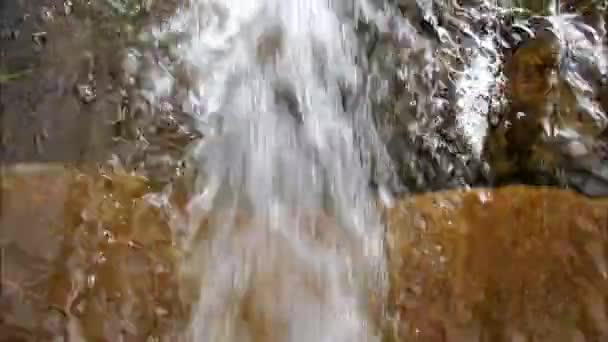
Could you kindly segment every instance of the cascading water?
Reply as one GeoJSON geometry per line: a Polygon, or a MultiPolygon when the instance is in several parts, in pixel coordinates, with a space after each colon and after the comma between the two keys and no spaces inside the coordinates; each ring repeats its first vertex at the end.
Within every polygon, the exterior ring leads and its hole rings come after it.
{"type": "MultiPolygon", "coordinates": [[[[245,2],[234,0],[190,0],[179,8],[169,21],[152,28],[151,35],[157,46],[168,46],[166,55],[155,55],[143,76],[141,95],[152,105],[161,109],[166,102],[177,102],[183,111],[194,117],[204,138],[190,150],[189,159],[196,175],[187,220],[175,225],[175,231],[184,236],[182,247],[189,252],[181,271],[197,280],[197,290],[188,337],[196,341],[375,341],[379,339],[378,315],[385,292],[382,224],[370,181],[378,170],[392,172],[371,110],[370,93],[381,94],[390,75],[379,75],[377,61],[369,61],[356,33],[358,20],[368,21],[384,33],[391,30],[402,58],[402,80],[413,94],[410,106],[415,106],[411,133],[429,140],[442,118],[438,113],[446,108],[445,100],[455,101],[456,128],[469,144],[469,152],[479,159],[485,134],[485,120],[498,91],[501,64],[496,27],[474,28],[500,11],[498,6],[443,7],[435,8],[412,2],[422,15],[409,17],[389,8],[379,9],[368,1],[289,0],[261,0],[245,2]],[[420,32],[420,19],[435,26],[436,38],[420,32]],[[434,23],[434,11],[444,15],[449,31],[434,23]],[[453,98],[444,98],[440,88],[451,88],[453,98]],[[371,76],[380,77],[380,85],[369,81],[371,76]]],[[[125,68],[135,70],[137,52],[127,57],[125,68]]]]}
{"type": "MultiPolygon", "coordinates": [[[[381,171],[390,174],[391,168],[370,110],[369,93],[372,89],[369,85],[368,61],[356,34],[357,21],[366,20],[384,33],[393,25],[419,44],[426,40],[411,24],[390,8],[380,9],[368,1],[284,0],[232,1],[190,0],[167,22],[151,30],[156,43],[173,40],[166,57],[156,57],[157,64],[146,72],[150,81],[141,93],[153,106],[162,107],[169,97],[176,99],[182,110],[196,118],[204,140],[193,148],[189,156],[197,174],[187,223],[175,227],[185,235],[183,247],[191,253],[183,265],[183,272],[192,275],[199,282],[189,336],[196,341],[371,341],[379,339],[377,321],[384,290],[383,228],[370,186],[371,173],[381,171]]],[[[432,59],[431,45],[422,44],[427,62],[432,59]]],[[[423,76],[424,82],[432,82],[433,73],[423,76]]]]}
{"type": "MultiPolygon", "coordinates": [[[[574,204],[538,203],[535,189],[521,189],[532,205],[523,212],[499,199],[501,191],[467,193],[445,202],[441,193],[421,196],[431,216],[410,213],[407,201],[396,201],[399,218],[391,221],[391,234],[384,235],[379,201],[390,206],[390,192],[431,191],[491,184],[492,173],[506,164],[503,181],[529,182],[527,173],[546,166],[533,164],[532,154],[556,147],[570,165],[583,193],[608,194],[605,148],[608,95],[604,12],[595,1],[560,1],[561,11],[534,16],[511,6],[535,1],[433,0],[234,0],[108,1],[116,10],[100,20],[106,1],[69,1],[61,15],[39,4],[49,30],[40,33],[40,63],[30,75],[0,75],[9,124],[2,142],[32,138],[20,130],[34,118],[42,123],[33,144],[44,143],[44,135],[81,114],[110,121],[113,158],[99,169],[85,165],[80,170],[16,168],[2,180],[2,257],[0,339],[24,340],[159,341],[381,341],[422,340],[491,341],[562,338],[572,332],[572,340],[606,340],[608,325],[603,305],[606,268],[602,230],[593,228],[606,217],[574,204]],[[482,224],[445,217],[461,205],[482,224]],[[498,217],[507,231],[516,223],[512,235],[486,229],[489,218],[498,217]],[[488,179],[473,174],[486,160],[491,165],[488,179]],[[384,236],[395,237],[390,243],[390,258],[384,258],[384,236]],[[439,232],[435,213],[451,228],[439,232]],[[45,93],[38,107],[34,90],[45,93]],[[534,214],[528,228],[524,212],[534,214]],[[570,229],[569,225],[580,226],[582,236],[570,229]],[[140,3],[151,12],[140,16],[140,3]]],[[[35,17],[17,14],[15,22],[35,17]]],[[[79,120],[67,130],[81,129],[79,120]]]]}
{"type": "Polygon", "coordinates": [[[369,186],[371,158],[382,157],[382,148],[375,134],[367,100],[365,75],[355,59],[361,58],[354,29],[357,15],[363,14],[361,5],[340,1],[308,0],[219,1],[199,0],[184,4],[167,24],[152,33],[159,41],[177,33],[179,42],[174,46],[173,59],[159,64],[153,76],[153,86],[143,92],[151,103],[160,106],[170,95],[181,99],[182,109],[197,118],[199,128],[205,136],[202,143],[194,147],[190,156],[198,173],[186,231],[186,249],[193,253],[183,268],[200,280],[200,288],[189,334],[195,341],[377,341],[378,332],[369,318],[372,297],[381,297],[383,268],[382,227],[369,186]],[[187,70],[188,88],[172,76],[177,69],[187,70]]]}

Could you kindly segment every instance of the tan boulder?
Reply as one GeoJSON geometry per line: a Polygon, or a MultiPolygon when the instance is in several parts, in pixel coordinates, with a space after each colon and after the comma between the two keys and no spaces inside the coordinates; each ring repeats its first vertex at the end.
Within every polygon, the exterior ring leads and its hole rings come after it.
{"type": "Polygon", "coordinates": [[[608,267],[606,263],[606,226],[608,222],[608,201],[590,200],[568,191],[547,188],[509,187],[493,191],[483,190],[442,192],[417,196],[404,200],[387,212],[388,232],[387,236],[391,291],[388,304],[391,317],[395,319],[394,333],[401,340],[436,341],[599,341],[608,339],[608,319],[605,305],[608,293],[608,267]]]}
{"type": "Polygon", "coordinates": [[[166,336],[171,334],[184,319],[185,309],[181,303],[174,268],[174,250],[171,239],[171,231],[161,210],[149,204],[143,197],[152,192],[145,179],[117,173],[102,174],[81,172],[58,165],[20,165],[2,169],[0,213],[0,247],[2,251],[2,289],[0,305],[0,330],[5,337],[49,340],[53,336],[69,335],[75,338],[82,336],[88,341],[119,341],[121,336],[129,340],[141,340],[148,336],[166,336]]]}
{"type": "MultiPolygon", "coordinates": [[[[605,306],[608,292],[608,265],[606,261],[606,225],[608,221],[608,201],[588,199],[568,191],[547,188],[510,187],[494,190],[454,191],[431,193],[400,200],[394,208],[386,211],[388,265],[390,288],[384,319],[388,340],[409,341],[600,341],[608,339],[608,320],[605,306]]],[[[152,205],[144,197],[154,193],[145,179],[118,173],[99,174],[48,166],[4,169],[1,180],[0,245],[2,249],[2,289],[0,305],[0,334],[16,340],[27,340],[33,337],[45,340],[58,335],[83,336],[90,341],[114,341],[122,334],[127,340],[139,341],[150,335],[169,338],[185,331],[191,305],[197,302],[185,299],[183,278],[178,279],[176,250],[166,212],[152,205]]],[[[272,235],[259,252],[259,262],[274,271],[260,274],[242,304],[242,316],[261,340],[280,340],[281,332],[273,328],[284,318],[268,298],[292,300],[291,291],[309,294],[312,301],[322,297],[323,291],[307,282],[288,283],[292,276],[312,277],[307,268],[298,269],[300,260],[279,236],[272,235]],[[271,265],[264,261],[274,250],[282,256],[271,265]]],[[[238,229],[231,244],[238,253],[257,240],[247,239],[247,230],[238,229]]],[[[328,227],[322,231],[322,242],[345,241],[328,227]]],[[[178,208],[187,202],[187,198],[182,195],[170,199],[178,208]]],[[[330,227],[334,224],[325,219],[318,222],[330,227]]]]}

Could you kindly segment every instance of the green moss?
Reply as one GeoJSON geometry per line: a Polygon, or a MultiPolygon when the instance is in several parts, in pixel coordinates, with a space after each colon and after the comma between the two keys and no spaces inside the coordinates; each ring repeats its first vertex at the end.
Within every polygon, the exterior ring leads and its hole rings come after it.
{"type": "Polygon", "coordinates": [[[548,15],[556,11],[556,4],[554,0],[515,0],[514,3],[515,6],[529,10],[534,14],[539,15],[548,15]]]}
{"type": "Polygon", "coordinates": [[[22,71],[14,72],[7,72],[3,70],[0,70],[0,84],[8,83],[22,78],[26,76],[31,73],[32,69],[27,69],[22,71]]]}
{"type": "Polygon", "coordinates": [[[105,0],[106,2],[118,15],[130,17],[134,17],[139,15],[143,12],[144,8],[144,0],[105,0]]]}

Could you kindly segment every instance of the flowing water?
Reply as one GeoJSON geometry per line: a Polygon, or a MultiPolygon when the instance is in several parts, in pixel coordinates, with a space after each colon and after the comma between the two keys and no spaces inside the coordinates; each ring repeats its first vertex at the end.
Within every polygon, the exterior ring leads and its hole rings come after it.
{"type": "MultiPolygon", "coordinates": [[[[173,37],[166,56],[160,57],[145,95],[152,105],[160,107],[167,98],[176,98],[183,111],[196,118],[197,126],[205,138],[188,153],[197,173],[189,221],[176,228],[185,235],[184,247],[192,253],[184,268],[201,281],[190,329],[191,338],[198,341],[270,340],[275,341],[366,341],[379,340],[378,303],[384,296],[383,227],[379,219],[377,195],[385,201],[394,171],[384,145],[382,134],[376,130],[379,114],[372,112],[372,97],[378,102],[389,100],[384,92],[396,71],[414,96],[410,133],[425,138],[435,131],[446,101],[451,101],[455,133],[465,144],[464,153],[479,161],[488,131],[488,115],[497,109],[503,81],[500,17],[509,13],[495,3],[477,2],[464,6],[446,2],[410,2],[410,11],[387,3],[367,1],[277,0],[239,1],[192,0],[181,6],[167,22],[151,29],[152,39],[158,43],[173,37]],[[357,28],[364,23],[380,36],[388,36],[400,43],[384,51],[398,55],[398,69],[388,67],[388,74],[379,71],[387,56],[370,56],[357,28]],[[377,191],[373,192],[369,180],[375,181],[377,191]],[[173,76],[181,70],[182,78],[173,76]]],[[[576,57],[587,54],[604,75],[603,53],[585,53],[594,49],[565,15],[547,17],[560,45],[576,57]]],[[[599,126],[604,113],[589,110],[594,104],[578,99],[599,126]]],[[[561,73],[572,83],[577,65],[561,66],[561,73]]]]}
{"type": "MultiPolygon", "coordinates": [[[[419,40],[412,49],[427,55],[422,57],[432,69],[432,49],[408,22],[396,15],[396,8],[382,7],[369,1],[282,0],[238,1],[199,0],[186,2],[167,22],[150,30],[156,46],[168,39],[175,39],[146,76],[152,80],[142,92],[151,104],[159,108],[170,98],[177,98],[182,110],[195,118],[204,139],[188,152],[197,174],[189,221],[175,227],[184,237],[184,248],[192,253],[186,263],[187,272],[201,281],[189,334],[195,341],[311,341],[378,341],[380,327],[370,318],[384,294],[383,231],[370,181],[377,172],[386,176],[377,182],[379,194],[387,194],[385,182],[392,170],[372,116],[370,98],[377,91],[370,82],[372,64],[356,33],[358,22],[366,22],[382,34],[390,34],[389,26],[404,27],[408,39],[419,40]]],[[[459,96],[466,93],[458,120],[479,155],[481,148],[479,128],[469,126],[486,118],[491,73],[496,73],[497,55],[491,41],[469,46],[471,64],[456,79],[459,96]]],[[[431,70],[415,69],[423,82],[437,89],[431,70]]],[[[389,82],[375,75],[380,86],[389,82]]],[[[434,101],[432,93],[420,94],[434,101]]]]}
{"type": "MultiPolygon", "coordinates": [[[[388,287],[381,208],[392,204],[394,193],[473,185],[495,165],[484,166],[489,141],[501,133],[490,125],[518,126],[512,116],[496,114],[507,111],[506,96],[523,99],[517,113],[548,125],[547,146],[579,143],[591,151],[606,122],[598,92],[606,75],[603,22],[585,23],[581,17],[558,11],[529,23],[512,4],[490,1],[262,0],[184,0],[165,19],[149,21],[137,31],[137,43],[120,51],[122,69],[129,96],[139,98],[146,116],[173,120],[173,112],[188,117],[200,137],[180,151],[186,167],[176,169],[170,157],[169,174],[185,172],[185,185],[190,199],[183,212],[172,207],[166,194],[176,185],[167,184],[166,192],[146,197],[153,205],[165,208],[176,248],[183,252],[178,268],[182,280],[193,289],[186,295],[192,306],[186,330],[179,332],[179,341],[381,341],[386,322],[384,302],[388,287]],[[527,85],[529,68],[507,76],[509,49],[532,36],[531,28],[545,27],[552,35],[551,45],[558,61],[556,68],[527,85]],[[546,103],[528,106],[537,91],[546,103]],[[506,83],[522,83],[523,90],[506,83]]],[[[113,6],[124,7],[122,1],[112,1],[113,6]]],[[[117,167],[119,157],[110,162],[117,167]]]]}
{"type": "Polygon", "coordinates": [[[369,318],[371,289],[381,297],[383,285],[382,227],[369,186],[372,157],[382,157],[382,147],[374,130],[367,97],[366,74],[356,61],[362,53],[355,34],[356,16],[365,15],[363,4],[338,1],[269,1],[244,2],[238,1],[192,1],[184,5],[164,26],[153,31],[154,39],[163,40],[168,35],[179,35],[178,42],[172,48],[173,59],[157,66],[151,89],[145,89],[152,104],[161,106],[164,97],[179,96],[184,111],[195,117],[205,139],[191,150],[190,159],[197,171],[194,200],[189,204],[190,220],[182,229],[186,235],[186,248],[192,252],[188,265],[189,271],[200,277],[200,291],[191,326],[191,337],[197,341],[247,341],[251,340],[328,341],[377,340],[378,333],[369,318]],[[188,86],[184,87],[172,75],[177,68],[186,68],[188,86]],[[203,227],[202,217],[209,223],[203,227]]]}

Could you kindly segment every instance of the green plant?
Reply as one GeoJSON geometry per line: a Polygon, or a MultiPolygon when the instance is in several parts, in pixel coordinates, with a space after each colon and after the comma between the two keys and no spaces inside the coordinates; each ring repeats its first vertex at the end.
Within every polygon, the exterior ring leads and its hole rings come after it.
{"type": "Polygon", "coordinates": [[[8,83],[26,76],[27,75],[31,72],[31,69],[27,69],[22,71],[14,72],[7,72],[3,70],[0,70],[0,84],[8,83]]]}

